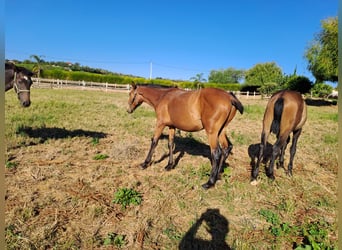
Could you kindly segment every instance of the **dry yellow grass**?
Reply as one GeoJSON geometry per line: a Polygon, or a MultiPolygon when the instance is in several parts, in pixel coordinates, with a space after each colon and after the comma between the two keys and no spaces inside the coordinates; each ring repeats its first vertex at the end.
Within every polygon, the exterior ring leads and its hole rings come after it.
{"type": "Polygon", "coordinates": [[[121,249],[186,249],[189,243],[202,247],[246,249],[290,249],[294,243],[302,244],[304,237],[301,230],[319,222],[327,236],[321,241],[327,246],[336,246],[337,232],[337,106],[309,106],[307,123],[299,140],[292,178],[287,177],[282,169],[275,170],[276,182],[269,182],[261,168],[259,186],[249,185],[250,171],[248,146],[259,142],[263,111],[267,100],[240,98],[247,111],[242,115],[237,115],[226,131],[234,144],[233,153],[227,160],[229,165],[213,189],[205,191],[201,186],[207,179],[210,168],[209,149],[205,132],[189,133],[181,132],[176,141],[175,156],[180,158],[176,168],[168,172],[164,171],[168,159],[163,157],[168,151],[166,138],[160,141],[154,156],[156,163],[143,171],[136,166],[143,161],[148,151],[155,124],[154,111],[145,104],[131,115],[126,114],[127,94],[91,91],[32,89],[32,106],[26,110],[21,108],[12,92],[6,93],[6,168],[5,172],[6,188],[6,240],[9,249],[102,249],[119,248],[119,244],[106,240],[110,234],[125,236],[121,249]],[[142,204],[124,209],[118,204],[111,203],[115,192],[122,187],[132,188],[142,193],[142,204]],[[261,209],[274,212],[282,222],[273,226],[259,213],[261,209]],[[281,236],[275,237],[269,229],[282,223],[290,226],[290,232],[283,230],[281,236]],[[110,157],[103,160],[93,160],[96,154],[104,154],[110,157]]]}

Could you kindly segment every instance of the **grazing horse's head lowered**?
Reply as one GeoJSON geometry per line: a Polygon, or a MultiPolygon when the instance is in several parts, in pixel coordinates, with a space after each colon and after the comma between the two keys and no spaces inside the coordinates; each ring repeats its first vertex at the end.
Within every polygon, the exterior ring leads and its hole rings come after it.
{"type": "Polygon", "coordinates": [[[8,89],[14,88],[15,92],[16,92],[22,106],[25,107],[29,107],[31,103],[30,100],[30,88],[32,84],[32,79],[33,73],[25,68],[17,66],[12,63],[5,62],[5,91],[10,90],[8,89]]]}
{"type": "Polygon", "coordinates": [[[256,185],[259,171],[259,165],[263,158],[265,160],[266,149],[268,144],[267,141],[270,133],[274,133],[277,139],[272,148],[272,152],[269,166],[266,170],[266,175],[273,180],[275,179],[273,170],[276,159],[279,157],[279,161],[276,166],[284,168],[284,156],[287,145],[290,140],[290,135],[292,132],[292,144],[290,150],[290,157],[288,165],[287,174],[292,177],[292,170],[294,157],[296,152],[297,142],[307,118],[307,107],[300,93],[289,90],[282,90],[272,95],[268,103],[264,114],[263,123],[263,127],[261,135],[261,140],[259,153],[257,162],[255,166],[252,166],[251,179],[251,184],[256,185]]]}
{"type": "Polygon", "coordinates": [[[129,96],[127,112],[131,113],[144,102],[153,107],[155,111],[157,120],[157,124],[148,154],[145,160],[140,166],[143,169],[147,168],[152,162],[152,156],[157,145],[160,137],[165,127],[169,127],[169,140],[168,144],[169,152],[169,160],[165,169],[170,170],[174,168],[175,164],[173,156],[175,129],[191,132],[205,130],[207,134],[211,153],[211,162],[212,168],[209,180],[201,186],[206,189],[212,187],[219,177],[219,175],[223,170],[223,165],[231,151],[233,146],[231,142],[226,135],[225,130],[235,115],[237,110],[242,114],[243,112],[243,106],[239,100],[234,95],[223,90],[212,88],[206,88],[194,91],[188,91],[176,88],[166,88],[138,85],[132,84],[129,96]]]}

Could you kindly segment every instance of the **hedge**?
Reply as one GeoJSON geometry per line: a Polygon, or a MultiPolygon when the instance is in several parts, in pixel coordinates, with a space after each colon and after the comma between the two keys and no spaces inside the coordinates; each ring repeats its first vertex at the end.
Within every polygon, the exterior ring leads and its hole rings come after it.
{"type": "MultiPolygon", "coordinates": [[[[45,68],[42,72],[40,77],[44,78],[66,80],[78,81],[95,82],[123,84],[129,84],[133,82],[137,83],[150,84],[155,84],[167,86],[177,86],[180,88],[196,89],[200,87],[202,88],[211,87],[218,88],[231,91],[237,91],[241,90],[241,84],[233,83],[229,84],[209,83],[199,83],[187,81],[175,81],[167,79],[147,79],[140,77],[130,76],[118,74],[100,74],[81,71],[72,71],[63,69],[59,67],[53,68],[50,66],[49,68],[45,68]]],[[[32,70],[33,65],[28,65],[20,65],[32,70]]]]}

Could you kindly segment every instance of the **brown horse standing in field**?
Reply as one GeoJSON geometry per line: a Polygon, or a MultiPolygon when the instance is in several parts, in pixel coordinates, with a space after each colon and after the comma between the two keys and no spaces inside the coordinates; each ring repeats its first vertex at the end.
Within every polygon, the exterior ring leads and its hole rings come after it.
{"type": "Polygon", "coordinates": [[[301,94],[295,91],[283,90],[272,95],[272,96],[267,105],[264,115],[263,124],[263,128],[261,136],[261,141],[259,154],[256,166],[252,168],[252,180],[251,184],[257,184],[256,180],[258,175],[260,162],[264,156],[264,150],[267,144],[267,141],[270,133],[274,133],[277,139],[272,148],[272,156],[270,162],[269,168],[266,168],[266,173],[269,178],[274,179],[274,172],[273,174],[275,160],[279,155],[279,162],[276,167],[284,167],[284,155],[286,147],[290,140],[290,133],[293,132],[292,144],[290,150],[290,158],[288,166],[287,175],[292,176],[293,161],[296,151],[297,142],[307,118],[307,110],[305,102],[302,97],[301,94]]]}
{"type": "Polygon", "coordinates": [[[233,146],[225,133],[226,128],[235,115],[237,109],[242,115],[243,111],[243,105],[234,95],[223,90],[212,88],[206,88],[194,91],[188,91],[176,88],[161,88],[132,84],[129,96],[127,112],[131,113],[144,102],[153,107],[156,113],[157,121],[156,127],[148,154],[141,166],[144,169],[150,165],[152,160],[152,156],[164,128],[169,126],[169,140],[168,144],[169,152],[169,159],[168,164],[164,169],[169,170],[174,167],[173,150],[175,131],[176,128],[186,131],[191,132],[199,131],[205,129],[208,137],[211,153],[211,162],[212,168],[209,181],[201,186],[207,189],[214,185],[222,168],[224,162],[228,156],[233,146]]]}
{"type": "Polygon", "coordinates": [[[8,89],[14,88],[15,92],[16,92],[22,106],[25,107],[29,107],[31,102],[30,101],[30,88],[32,84],[32,82],[31,78],[33,75],[33,73],[27,69],[23,67],[16,66],[15,64],[9,62],[5,62],[5,91],[10,90],[8,89]]]}

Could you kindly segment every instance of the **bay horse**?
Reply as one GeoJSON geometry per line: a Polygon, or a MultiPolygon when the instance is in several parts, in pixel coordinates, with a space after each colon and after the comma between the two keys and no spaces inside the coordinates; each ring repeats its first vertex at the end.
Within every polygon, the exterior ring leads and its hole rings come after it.
{"type": "Polygon", "coordinates": [[[169,154],[169,159],[165,170],[171,170],[174,166],[173,152],[175,129],[191,132],[199,131],[205,129],[208,138],[211,154],[211,173],[208,182],[202,185],[203,188],[207,189],[214,185],[218,178],[219,173],[222,171],[222,166],[232,149],[233,145],[226,135],[225,130],[228,125],[235,115],[237,109],[242,115],[243,111],[243,106],[233,93],[229,93],[223,90],[212,88],[208,88],[192,91],[188,91],[177,88],[163,88],[140,85],[136,85],[133,83],[129,94],[128,107],[127,112],[131,113],[144,102],[153,107],[155,111],[157,120],[154,134],[148,154],[144,162],[140,165],[142,169],[148,168],[152,161],[152,156],[162,132],[165,127],[169,127],[169,138],[168,142],[169,154]]]}
{"type": "Polygon", "coordinates": [[[307,118],[307,108],[305,102],[302,97],[301,94],[295,91],[287,90],[281,90],[272,95],[266,107],[263,120],[263,127],[261,135],[261,140],[259,153],[256,165],[252,167],[251,184],[256,185],[257,183],[256,179],[258,175],[260,162],[264,156],[264,151],[267,145],[267,141],[270,133],[274,133],[277,139],[272,148],[272,154],[269,166],[266,170],[266,175],[273,180],[275,179],[273,171],[275,162],[278,156],[280,161],[277,164],[277,168],[284,167],[284,155],[287,145],[290,140],[290,134],[293,133],[292,144],[290,150],[290,158],[287,171],[287,175],[292,176],[293,161],[296,152],[297,142],[307,118]]]}
{"type": "Polygon", "coordinates": [[[14,88],[15,92],[16,92],[22,106],[25,107],[29,107],[31,103],[30,98],[30,88],[32,84],[32,79],[33,73],[29,70],[23,67],[17,66],[14,64],[10,62],[5,62],[5,91],[7,91],[12,88],[14,88]]]}

